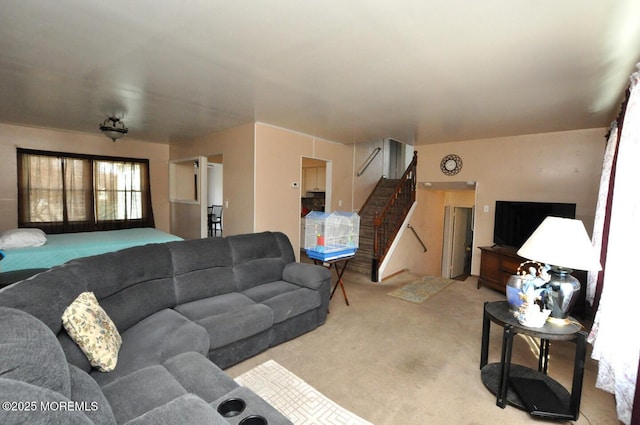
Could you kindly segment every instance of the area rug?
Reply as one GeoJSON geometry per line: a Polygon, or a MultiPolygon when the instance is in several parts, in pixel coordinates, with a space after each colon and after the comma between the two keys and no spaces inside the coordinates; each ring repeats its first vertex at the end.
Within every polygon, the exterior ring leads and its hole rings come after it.
{"type": "Polygon", "coordinates": [[[430,276],[424,276],[422,279],[409,283],[388,293],[388,295],[418,304],[423,302],[433,295],[437,293],[451,284],[457,282],[454,280],[440,277],[430,276]]]}
{"type": "Polygon", "coordinates": [[[268,402],[296,425],[373,425],[369,422],[348,411],[326,397],[294,374],[274,361],[270,360],[236,377],[236,382],[249,388],[268,402]]]}

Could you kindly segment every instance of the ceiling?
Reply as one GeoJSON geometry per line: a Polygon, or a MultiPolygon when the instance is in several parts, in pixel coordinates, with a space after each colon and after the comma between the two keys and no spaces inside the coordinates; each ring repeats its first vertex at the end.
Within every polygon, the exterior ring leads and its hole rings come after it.
{"type": "Polygon", "coordinates": [[[621,96],[640,57],[640,0],[351,0],[268,0],[137,0],[5,0],[0,3],[0,122],[94,133],[108,115],[122,117],[132,138],[164,143],[176,143],[249,122],[260,121],[347,144],[390,137],[413,145],[608,126],[618,112],[621,96]]]}

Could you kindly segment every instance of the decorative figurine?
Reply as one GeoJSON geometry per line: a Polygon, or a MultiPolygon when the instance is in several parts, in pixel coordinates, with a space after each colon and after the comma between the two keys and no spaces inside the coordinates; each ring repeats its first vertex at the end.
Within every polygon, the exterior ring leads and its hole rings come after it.
{"type": "Polygon", "coordinates": [[[521,286],[519,296],[521,303],[517,310],[514,313],[519,323],[525,326],[537,328],[544,326],[546,320],[549,316],[551,310],[545,308],[547,295],[546,296],[547,288],[546,286],[550,279],[548,272],[549,268],[537,262],[531,261],[526,261],[519,266],[517,273],[521,281],[521,286]]]}

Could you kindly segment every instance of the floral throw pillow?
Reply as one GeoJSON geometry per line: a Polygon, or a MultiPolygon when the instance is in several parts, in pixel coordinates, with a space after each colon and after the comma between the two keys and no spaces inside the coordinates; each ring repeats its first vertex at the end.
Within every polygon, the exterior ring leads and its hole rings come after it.
{"type": "Polygon", "coordinates": [[[122,340],[117,328],[99,304],[93,292],[84,292],[77,297],[65,310],[62,317],[63,326],[69,335],[87,357],[92,366],[103,372],[108,372],[115,369],[122,340]]]}

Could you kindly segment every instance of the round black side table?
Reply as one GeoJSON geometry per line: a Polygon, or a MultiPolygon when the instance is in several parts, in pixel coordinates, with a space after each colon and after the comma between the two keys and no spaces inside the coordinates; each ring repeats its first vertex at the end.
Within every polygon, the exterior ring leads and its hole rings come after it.
{"type": "Polygon", "coordinates": [[[502,408],[509,404],[528,411],[533,415],[554,419],[565,419],[578,420],[586,352],[586,334],[579,323],[570,317],[570,323],[563,326],[547,322],[542,328],[531,328],[520,324],[509,309],[506,301],[498,301],[484,303],[482,341],[480,365],[482,382],[497,397],[496,404],[502,408]],[[571,393],[556,381],[547,375],[547,369],[550,340],[575,342],[576,349],[571,393]],[[522,334],[541,339],[538,370],[519,365],[511,365],[513,338],[517,334],[522,334]],[[500,363],[488,363],[489,338],[491,321],[504,328],[500,363]]]}

